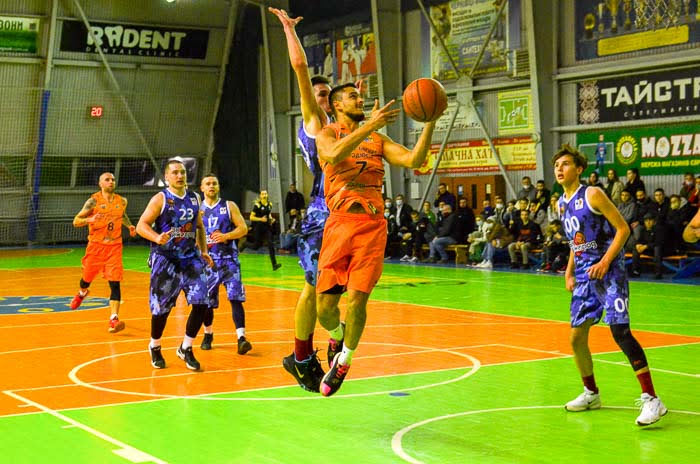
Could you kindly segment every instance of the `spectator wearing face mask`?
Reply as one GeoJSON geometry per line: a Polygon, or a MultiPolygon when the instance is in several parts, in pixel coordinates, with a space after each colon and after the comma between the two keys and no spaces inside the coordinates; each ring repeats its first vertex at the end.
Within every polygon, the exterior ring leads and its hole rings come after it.
{"type": "Polygon", "coordinates": [[[506,213],[506,208],[503,199],[499,197],[495,200],[494,211],[491,216],[485,216],[486,218],[490,217],[494,217],[495,221],[501,224],[504,224],[504,217],[506,213]]]}
{"type": "Polygon", "coordinates": [[[394,202],[395,208],[394,214],[396,223],[399,229],[403,227],[408,227],[411,222],[411,217],[412,207],[404,202],[404,197],[400,194],[395,196],[394,202]]]}
{"type": "Polygon", "coordinates": [[[522,178],[521,184],[522,188],[518,191],[517,198],[518,200],[524,198],[528,199],[528,203],[535,200],[537,194],[536,190],[532,184],[530,177],[526,176],[522,178]]]}
{"type": "Polygon", "coordinates": [[[385,205],[384,216],[387,222],[387,238],[385,248],[385,253],[384,255],[385,259],[389,259],[393,257],[392,251],[395,247],[398,237],[398,231],[399,229],[396,223],[394,214],[391,212],[391,208],[386,206],[387,202],[385,205]]]}
{"type": "Polygon", "coordinates": [[[492,216],[485,220],[483,214],[476,217],[476,230],[470,233],[468,237],[469,249],[469,254],[468,259],[469,263],[477,263],[481,261],[483,249],[486,243],[486,236],[493,226],[495,220],[492,216]]]}

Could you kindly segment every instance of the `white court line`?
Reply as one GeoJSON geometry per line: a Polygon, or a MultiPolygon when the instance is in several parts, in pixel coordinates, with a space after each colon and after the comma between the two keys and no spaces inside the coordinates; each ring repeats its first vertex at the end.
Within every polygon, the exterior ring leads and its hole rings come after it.
{"type": "Polygon", "coordinates": [[[559,351],[552,351],[536,349],[537,348],[524,347],[513,345],[496,343],[495,346],[500,346],[509,348],[514,349],[522,350],[555,355],[566,356],[566,354],[559,351]]]}
{"type": "MultiPolygon", "coordinates": [[[[650,366],[649,370],[656,372],[662,372],[681,376],[685,376],[695,378],[700,378],[700,374],[695,374],[683,372],[669,370],[658,368],[651,368],[650,366]]],[[[629,363],[622,362],[616,361],[612,361],[594,358],[594,361],[604,363],[629,367],[629,363]]]]}
{"type": "MultiPolygon", "coordinates": [[[[524,410],[549,409],[562,409],[564,405],[550,405],[546,406],[521,406],[502,408],[497,408],[469,411],[430,418],[410,425],[396,432],[392,438],[391,442],[394,453],[402,459],[412,464],[423,464],[425,463],[411,456],[403,450],[402,443],[403,437],[410,431],[427,424],[443,420],[472,415],[494,412],[498,412],[524,410]]],[[[611,409],[638,410],[638,407],[615,406],[603,406],[603,409],[611,409]]],[[[680,410],[669,410],[669,412],[700,416],[700,412],[680,410]]]]}
{"type": "Polygon", "coordinates": [[[118,449],[113,449],[112,452],[132,462],[137,463],[152,462],[158,464],[167,464],[166,462],[122,442],[116,439],[90,427],[47,407],[16,394],[11,391],[3,391],[3,393],[53,416],[62,421],[66,422],[72,426],[79,428],[118,447],[118,449]]]}

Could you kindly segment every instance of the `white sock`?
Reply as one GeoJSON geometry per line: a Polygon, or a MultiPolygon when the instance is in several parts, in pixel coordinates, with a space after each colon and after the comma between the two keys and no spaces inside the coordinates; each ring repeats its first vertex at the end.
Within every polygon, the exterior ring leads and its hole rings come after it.
{"type": "Polygon", "coordinates": [[[344,337],[344,332],[342,324],[339,324],[337,328],[333,330],[329,331],[330,337],[338,341],[343,339],[344,337]]]}
{"type": "Polygon", "coordinates": [[[151,340],[149,344],[149,348],[153,348],[160,347],[161,345],[161,340],[159,339],[155,339],[151,338],[151,340]]]}
{"type": "Polygon", "coordinates": [[[344,343],[343,346],[339,359],[339,364],[344,365],[350,365],[351,363],[353,354],[355,350],[349,349],[344,343]]]}
{"type": "Polygon", "coordinates": [[[79,294],[83,297],[87,295],[88,291],[88,289],[80,289],[79,292],[79,294]]]}
{"type": "Polygon", "coordinates": [[[186,349],[191,347],[194,340],[194,339],[186,335],[185,336],[182,343],[182,349],[186,349]]]}
{"type": "Polygon", "coordinates": [[[236,329],[237,338],[240,339],[240,338],[245,336],[245,327],[241,327],[236,329]]]}
{"type": "Polygon", "coordinates": [[[207,334],[213,334],[213,323],[212,325],[204,327],[204,333],[207,334]]]}
{"type": "Polygon", "coordinates": [[[118,314],[114,313],[116,314],[112,314],[110,317],[110,320],[117,319],[118,319],[118,314]]]}

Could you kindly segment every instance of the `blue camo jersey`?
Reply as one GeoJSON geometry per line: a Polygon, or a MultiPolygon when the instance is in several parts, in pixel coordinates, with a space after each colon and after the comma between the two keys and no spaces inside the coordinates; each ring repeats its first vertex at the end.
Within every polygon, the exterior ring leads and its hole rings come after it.
{"type": "MultiPolygon", "coordinates": [[[[309,284],[315,286],[317,273],[318,260],[321,248],[323,232],[329,211],[325,201],[324,182],[324,175],[320,166],[315,136],[308,135],[302,122],[298,135],[298,140],[304,160],[314,177],[309,205],[301,226],[301,235],[298,242],[299,263],[304,271],[305,279],[309,284]]],[[[330,118],[326,118],[326,124],[330,122],[330,118]]]]}
{"type": "MultiPolygon", "coordinates": [[[[329,211],[325,201],[324,182],[324,177],[323,172],[320,166],[315,136],[307,134],[303,122],[298,131],[298,140],[304,160],[306,164],[313,176],[313,185],[310,194],[310,201],[307,210],[307,214],[302,223],[301,234],[306,234],[314,231],[323,230],[329,211]]],[[[327,117],[326,124],[331,121],[327,117]]]]}
{"type": "Polygon", "coordinates": [[[203,221],[206,232],[208,251],[213,260],[235,257],[239,254],[234,240],[223,243],[216,243],[212,241],[211,236],[213,232],[218,231],[225,234],[235,229],[235,225],[231,219],[230,212],[226,201],[219,199],[214,205],[209,206],[206,201],[202,202],[203,221]]]}
{"type": "Polygon", "coordinates": [[[166,244],[161,245],[151,242],[151,253],[160,254],[172,258],[190,258],[199,254],[196,242],[196,227],[199,210],[199,198],[197,194],[188,190],[183,197],[178,197],[166,188],[161,192],[164,196],[163,207],[153,226],[154,231],[160,233],[171,231],[170,239],[166,244]]]}
{"type": "Polygon", "coordinates": [[[590,280],[587,271],[591,266],[600,261],[612,243],[616,232],[614,228],[601,212],[596,211],[590,206],[586,196],[587,186],[581,185],[569,199],[564,193],[559,201],[560,214],[574,259],[576,285],[574,289],[571,305],[571,325],[577,327],[588,319],[598,322],[605,310],[605,322],[609,324],[629,324],[628,303],[629,290],[622,251],[611,263],[607,273],[602,279],[590,280]]]}

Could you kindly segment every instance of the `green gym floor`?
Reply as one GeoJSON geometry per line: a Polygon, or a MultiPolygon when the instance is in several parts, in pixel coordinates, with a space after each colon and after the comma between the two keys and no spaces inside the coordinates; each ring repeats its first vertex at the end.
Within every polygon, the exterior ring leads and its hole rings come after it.
{"type": "MultiPolygon", "coordinates": [[[[147,349],[149,333],[147,248],[136,246],[125,247],[121,315],[127,329],[115,335],[107,332],[109,286],[100,278],[93,283],[90,295],[78,311],[67,309],[79,281],[82,248],[0,250],[0,370],[0,462],[13,463],[432,463],[679,463],[700,462],[700,285],[631,281],[630,309],[633,331],[645,348],[656,389],[670,412],[658,423],[642,429],[635,424],[640,386],[605,325],[591,330],[591,345],[603,409],[578,413],[567,413],[562,406],[583,389],[568,344],[569,295],[560,276],[521,272],[481,271],[461,267],[388,263],[369,304],[367,327],[344,386],[331,399],[303,391],[281,367],[281,359],[293,350],[293,308],[304,278],[294,256],[279,257],[284,267],[273,273],[266,254],[242,254],[242,275],[247,291],[247,335],[254,349],[243,357],[235,351],[235,331],[224,294],[214,321],[214,350],[200,351],[201,332],[194,347],[203,372],[188,371],[174,353],[183,335],[188,308],[182,304],[173,309],[163,340],[167,369],[152,370],[147,349]]],[[[319,327],[314,340],[324,369],[327,333],[319,327]]]]}

